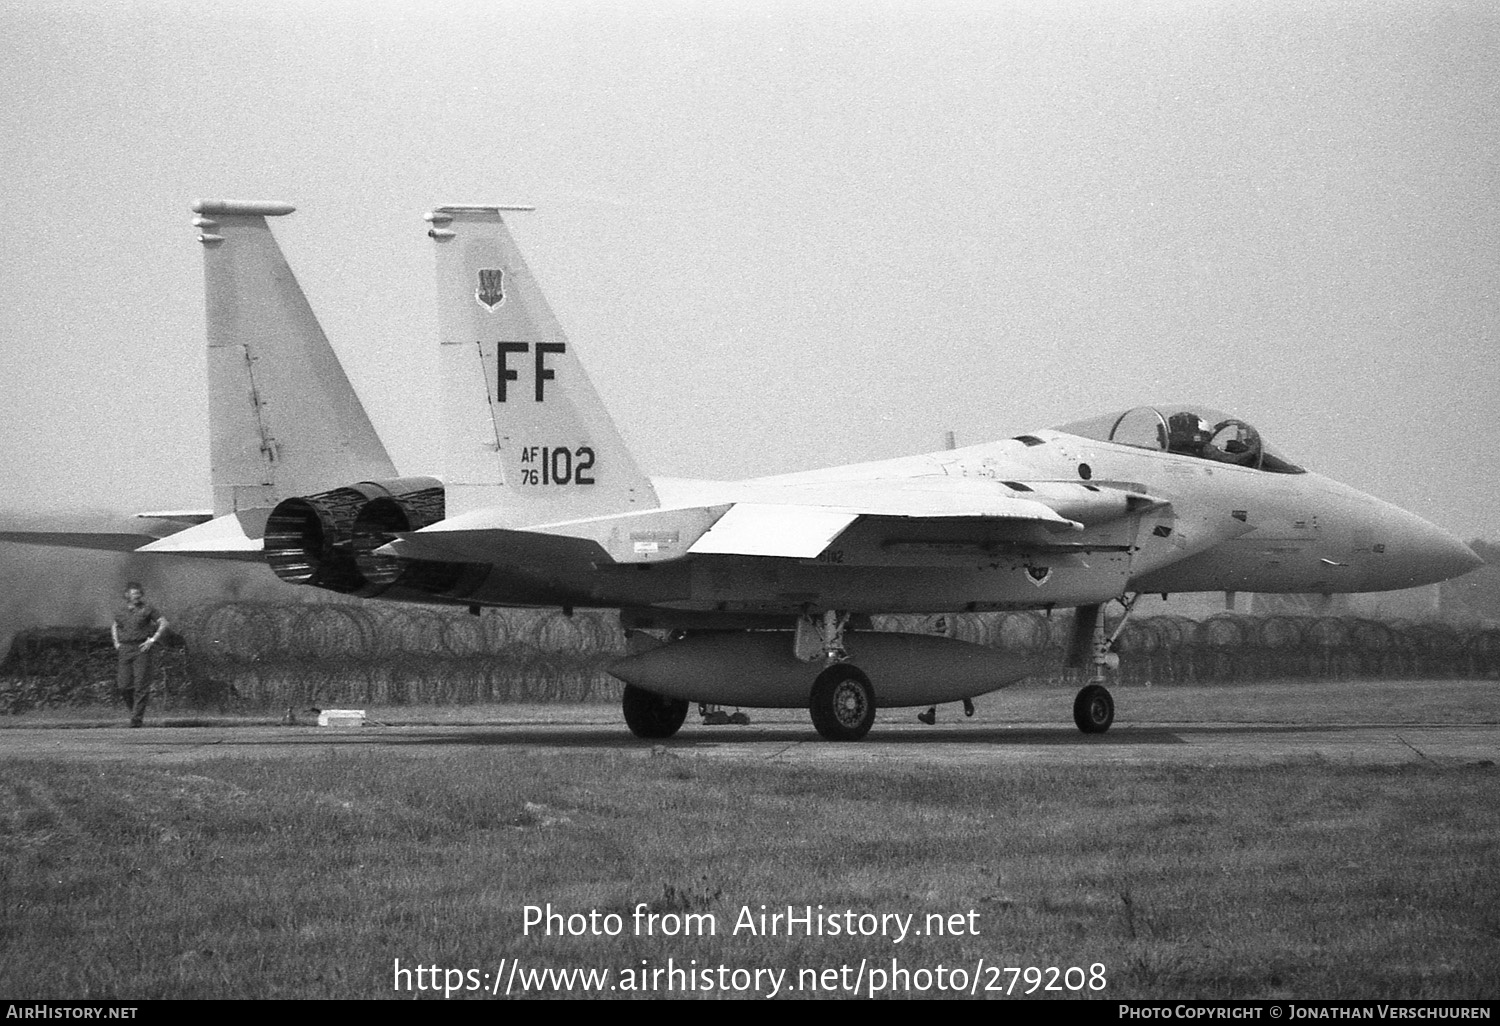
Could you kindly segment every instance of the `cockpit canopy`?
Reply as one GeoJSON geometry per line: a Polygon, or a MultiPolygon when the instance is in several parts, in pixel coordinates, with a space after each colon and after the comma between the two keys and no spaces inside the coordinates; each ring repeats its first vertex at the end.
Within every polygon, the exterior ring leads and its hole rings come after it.
{"type": "Polygon", "coordinates": [[[1212,409],[1192,404],[1165,404],[1158,407],[1142,406],[1127,411],[1067,424],[1055,430],[1082,437],[1278,473],[1298,474],[1306,471],[1265,446],[1258,431],[1247,422],[1212,409]]]}

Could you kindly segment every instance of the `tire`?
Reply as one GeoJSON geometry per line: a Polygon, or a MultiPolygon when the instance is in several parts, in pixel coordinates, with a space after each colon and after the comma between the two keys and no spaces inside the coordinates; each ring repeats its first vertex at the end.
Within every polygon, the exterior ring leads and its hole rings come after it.
{"type": "Polygon", "coordinates": [[[689,704],[686,700],[669,698],[631,685],[626,685],[622,699],[623,715],[628,727],[635,736],[645,739],[664,739],[673,736],[683,724],[688,712],[689,704]]]}
{"type": "Polygon", "coordinates": [[[1112,697],[1107,689],[1099,685],[1088,685],[1080,690],[1075,699],[1073,712],[1075,723],[1082,732],[1088,734],[1102,734],[1108,730],[1114,720],[1114,706],[1112,697]]]}
{"type": "Polygon", "coordinates": [[[874,691],[867,677],[856,667],[846,664],[839,664],[829,668],[819,675],[812,688],[809,705],[813,726],[823,738],[833,741],[855,741],[864,737],[873,725],[876,709],[874,691]]]}

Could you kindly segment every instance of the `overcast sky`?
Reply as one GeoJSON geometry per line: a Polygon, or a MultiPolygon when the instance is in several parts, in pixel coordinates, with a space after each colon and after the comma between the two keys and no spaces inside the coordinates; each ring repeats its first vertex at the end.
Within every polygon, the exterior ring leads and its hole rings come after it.
{"type": "Polygon", "coordinates": [[[1500,538],[1500,354],[1500,14],[1493,2],[869,3],[190,3],[0,0],[0,144],[5,233],[0,238],[0,466],[9,509],[208,506],[201,255],[188,205],[199,195],[291,201],[299,212],[273,222],[282,246],[403,473],[436,472],[432,255],[421,213],[443,202],[536,203],[512,222],[520,244],[638,460],[649,473],[732,478],[938,449],[948,429],[965,445],[1156,400],[1194,399],[1244,417],[1289,458],[1417,512],[1463,537],[1500,538]]]}

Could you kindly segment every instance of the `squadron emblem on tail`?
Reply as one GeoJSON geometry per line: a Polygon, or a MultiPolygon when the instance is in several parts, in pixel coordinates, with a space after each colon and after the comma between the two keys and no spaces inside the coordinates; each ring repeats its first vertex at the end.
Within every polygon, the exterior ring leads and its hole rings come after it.
{"type": "Polygon", "coordinates": [[[503,289],[503,284],[504,273],[502,269],[494,268],[478,269],[478,287],[475,293],[476,300],[488,310],[492,310],[504,302],[505,297],[503,289]]]}

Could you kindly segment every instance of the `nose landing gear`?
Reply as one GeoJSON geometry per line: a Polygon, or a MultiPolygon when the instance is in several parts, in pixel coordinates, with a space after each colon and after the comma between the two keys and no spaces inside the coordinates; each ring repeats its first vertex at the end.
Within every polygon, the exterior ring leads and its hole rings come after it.
{"type": "MultiPolygon", "coordinates": [[[[1114,719],[1114,704],[1112,696],[1105,686],[1107,668],[1118,670],[1119,658],[1113,649],[1134,608],[1138,595],[1131,595],[1120,599],[1124,614],[1112,633],[1107,634],[1100,606],[1091,607],[1087,615],[1082,608],[1077,612],[1080,618],[1089,615],[1092,620],[1092,659],[1093,673],[1089,683],[1082,688],[1074,698],[1073,715],[1076,726],[1085,734],[1102,734],[1110,728],[1114,719]]],[[[1086,620],[1079,628],[1090,629],[1086,620]]]]}
{"type": "Polygon", "coordinates": [[[1106,688],[1097,684],[1090,684],[1081,689],[1075,698],[1073,710],[1074,720],[1080,731],[1089,734],[1100,734],[1108,730],[1114,719],[1114,705],[1112,697],[1106,688]]]}

